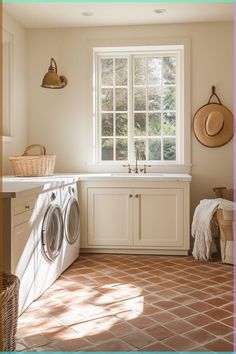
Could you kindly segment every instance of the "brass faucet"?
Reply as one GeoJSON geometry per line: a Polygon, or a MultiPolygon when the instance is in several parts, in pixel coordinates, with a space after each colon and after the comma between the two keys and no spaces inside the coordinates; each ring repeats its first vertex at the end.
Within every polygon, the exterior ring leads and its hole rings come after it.
{"type": "Polygon", "coordinates": [[[140,172],[146,173],[147,171],[147,167],[151,167],[153,166],[144,164],[144,167],[140,169],[140,172]]]}
{"type": "Polygon", "coordinates": [[[140,157],[139,149],[137,147],[136,150],[136,160],[134,172],[137,173],[138,173],[138,161],[140,157]]]}
{"type": "Polygon", "coordinates": [[[123,167],[128,167],[128,173],[131,173],[132,171],[131,165],[129,164],[127,165],[123,165],[123,167]]]}
{"type": "MultiPolygon", "coordinates": [[[[138,161],[140,158],[140,153],[139,148],[136,148],[135,158],[136,158],[135,164],[135,168],[131,168],[131,165],[130,164],[126,165],[123,165],[123,167],[128,167],[128,173],[129,173],[133,172],[138,174],[139,172],[138,165],[138,161]]],[[[146,173],[146,169],[147,167],[151,167],[151,165],[144,165],[144,168],[140,168],[140,172],[142,172],[146,173]]]]}

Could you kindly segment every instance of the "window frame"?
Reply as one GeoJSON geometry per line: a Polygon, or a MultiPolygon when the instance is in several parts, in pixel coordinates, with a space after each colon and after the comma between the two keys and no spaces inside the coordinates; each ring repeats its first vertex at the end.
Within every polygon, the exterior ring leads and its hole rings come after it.
{"type": "Polygon", "coordinates": [[[2,74],[2,84],[3,88],[2,92],[2,96],[6,95],[6,99],[2,101],[6,107],[2,109],[2,139],[5,143],[13,140],[13,50],[14,38],[13,34],[4,28],[2,30],[2,51],[3,55],[2,60],[2,70],[7,72],[8,76],[7,78],[2,74]],[[8,57],[6,63],[6,58],[4,52],[6,53],[8,57]],[[8,90],[5,90],[7,86],[8,90]],[[4,67],[7,66],[7,69],[4,67]],[[5,131],[6,125],[7,127],[5,131]]]}
{"type": "MultiPolygon", "coordinates": [[[[186,107],[186,97],[184,97],[185,91],[185,78],[186,74],[185,63],[185,44],[176,44],[172,45],[139,46],[119,47],[93,47],[93,103],[93,129],[94,127],[93,135],[94,143],[93,155],[94,164],[100,166],[121,166],[128,163],[132,165],[135,163],[132,147],[134,143],[134,119],[132,119],[132,113],[134,113],[133,100],[133,90],[134,86],[133,81],[133,57],[136,56],[151,57],[155,56],[162,57],[172,55],[176,57],[176,136],[176,160],[139,160],[145,163],[151,163],[152,166],[169,166],[182,165],[186,164],[186,150],[185,152],[187,136],[185,131],[186,107]],[[101,123],[100,98],[100,79],[101,71],[99,65],[101,56],[111,58],[124,57],[128,57],[128,78],[127,76],[128,99],[128,160],[101,160],[101,123]]],[[[143,139],[148,139],[151,137],[146,135],[143,139]]],[[[113,107],[113,114],[115,111],[115,107],[113,107]]],[[[113,91],[115,86],[113,84],[113,91]]],[[[115,157],[115,150],[113,153],[115,157]]]]}

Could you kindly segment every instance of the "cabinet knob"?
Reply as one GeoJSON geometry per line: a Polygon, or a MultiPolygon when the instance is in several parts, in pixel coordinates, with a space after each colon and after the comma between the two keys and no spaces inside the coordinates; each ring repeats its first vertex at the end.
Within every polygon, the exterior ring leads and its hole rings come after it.
{"type": "Polygon", "coordinates": [[[29,205],[25,205],[25,209],[29,209],[31,207],[29,205]]]}
{"type": "Polygon", "coordinates": [[[129,194],[129,198],[132,198],[132,194],[129,194]]]}
{"type": "Polygon", "coordinates": [[[136,193],[135,198],[139,198],[139,195],[137,194],[136,193]]]}

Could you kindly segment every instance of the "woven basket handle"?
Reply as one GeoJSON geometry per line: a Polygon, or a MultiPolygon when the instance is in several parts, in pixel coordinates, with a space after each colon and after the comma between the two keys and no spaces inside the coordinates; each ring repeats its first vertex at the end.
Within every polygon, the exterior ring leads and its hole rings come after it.
{"type": "Polygon", "coordinates": [[[34,148],[38,147],[39,149],[40,147],[40,155],[46,155],[46,150],[45,146],[44,146],[40,144],[32,144],[34,145],[27,146],[25,149],[23,156],[27,156],[30,155],[29,152],[31,150],[34,148]]]}

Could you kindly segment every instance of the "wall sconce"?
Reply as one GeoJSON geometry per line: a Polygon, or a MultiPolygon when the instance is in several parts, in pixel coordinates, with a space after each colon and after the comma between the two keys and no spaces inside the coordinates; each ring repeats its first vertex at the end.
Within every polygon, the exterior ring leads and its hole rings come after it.
{"type": "Polygon", "coordinates": [[[60,89],[66,86],[67,84],[67,80],[65,76],[58,76],[57,71],[57,66],[56,62],[52,57],[50,61],[50,66],[47,73],[44,76],[41,87],[42,86],[44,88],[56,89],[60,89]]]}

